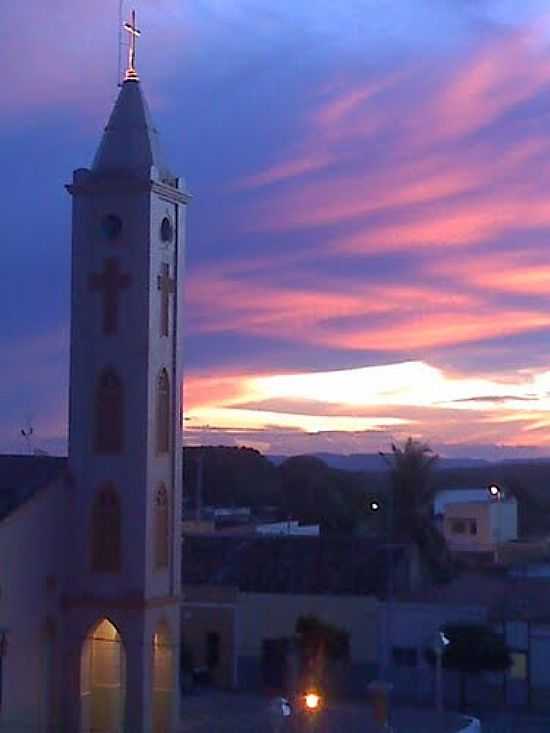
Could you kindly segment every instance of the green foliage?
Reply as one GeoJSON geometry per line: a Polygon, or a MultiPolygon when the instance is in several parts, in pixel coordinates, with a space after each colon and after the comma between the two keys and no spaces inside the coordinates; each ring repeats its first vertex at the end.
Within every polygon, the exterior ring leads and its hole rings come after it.
{"type": "Polygon", "coordinates": [[[434,525],[432,519],[432,506],[434,497],[433,472],[439,458],[428,445],[409,437],[402,448],[395,444],[391,444],[392,454],[385,457],[390,470],[390,475],[393,505],[393,520],[391,529],[393,540],[406,543],[413,542],[418,546],[422,556],[431,572],[432,579],[436,582],[447,582],[453,576],[453,564],[451,555],[444,536],[434,525]]]}
{"type": "MultiPolygon", "coordinates": [[[[464,708],[466,703],[466,677],[477,675],[485,671],[502,672],[510,667],[512,662],[509,650],[502,636],[498,634],[485,625],[465,624],[448,624],[442,629],[450,643],[446,648],[442,656],[442,664],[444,668],[456,669],[460,674],[460,693],[461,707],[464,708]]],[[[426,658],[431,664],[435,664],[436,656],[433,649],[426,649],[426,658]]]]}
{"type": "Polygon", "coordinates": [[[250,448],[219,447],[185,448],[183,457],[184,473],[184,496],[194,504],[197,488],[199,455],[203,455],[203,504],[222,506],[246,506],[257,507],[279,503],[281,488],[281,481],[276,467],[258,451],[250,448]]]}
{"type": "Polygon", "coordinates": [[[345,630],[331,624],[325,623],[313,615],[304,615],[297,619],[295,630],[302,654],[308,659],[322,657],[329,660],[339,660],[349,658],[350,646],[350,634],[345,630]]]}
{"type": "Polygon", "coordinates": [[[285,514],[304,523],[320,523],[324,531],[342,531],[349,532],[353,530],[356,518],[350,498],[352,494],[350,486],[353,482],[353,475],[329,467],[320,459],[308,456],[298,456],[286,460],[279,468],[282,485],[281,506],[285,514]]]}
{"type": "Polygon", "coordinates": [[[391,444],[392,454],[388,460],[391,470],[391,476],[394,498],[394,529],[398,539],[409,539],[419,527],[423,525],[430,516],[431,507],[434,495],[433,486],[431,481],[434,467],[438,460],[437,456],[428,445],[415,440],[410,436],[402,447],[391,444]]]}
{"type": "MultiPolygon", "coordinates": [[[[450,624],[442,628],[450,642],[442,657],[443,667],[456,669],[465,674],[474,675],[486,671],[504,671],[510,667],[512,661],[506,644],[502,636],[493,631],[488,626],[469,624],[450,624]]],[[[425,654],[429,662],[433,664],[435,660],[435,652],[429,648],[425,654]]]]}

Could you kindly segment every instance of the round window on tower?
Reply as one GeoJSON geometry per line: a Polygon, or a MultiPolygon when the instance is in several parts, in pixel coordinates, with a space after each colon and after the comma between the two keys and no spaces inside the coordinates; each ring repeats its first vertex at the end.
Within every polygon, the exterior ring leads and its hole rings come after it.
{"type": "Polygon", "coordinates": [[[114,240],[118,238],[122,231],[122,220],[116,214],[109,214],[103,217],[101,224],[102,231],[105,237],[110,240],[114,240]]]}
{"type": "Polygon", "coordinates": [[[160,230],[161,238],[162,242],[170,242],[173,240],[174,232],[172,223],[168,217],[165,217],[162,221],[160,230]]]}

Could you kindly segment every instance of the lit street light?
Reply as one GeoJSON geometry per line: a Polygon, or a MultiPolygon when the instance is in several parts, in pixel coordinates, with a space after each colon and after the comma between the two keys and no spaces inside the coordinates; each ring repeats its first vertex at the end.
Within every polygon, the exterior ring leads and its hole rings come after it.
{"type": "Polygon", "coordinates": [[[443,711],[443,700],[442,677],[442,660],[446,647],[449,645],[450,641],[443,631],[439,630],[432,639],[431,643],[431,647],[435,654],[436,660],[435,673],[436,691],[436,709],[439,713],[443,711]]]}
{"type": "Polygon", "coordinates": [[[500,507],[504,492],[497,484],[489,484],[488,491],[491,498],[497,500],[497,524],[495,536],[495,548],[494,557],[495,563],[499,563],[499,547],[501,536],[500,526],[502,513],[500,507]]]}

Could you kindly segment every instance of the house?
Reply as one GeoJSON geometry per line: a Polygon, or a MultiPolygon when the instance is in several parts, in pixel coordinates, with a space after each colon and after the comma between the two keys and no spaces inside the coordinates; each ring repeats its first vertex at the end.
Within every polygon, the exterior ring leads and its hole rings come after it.
{"type": "Polygon", "coordinates": [[[346,686],[348,690],[365,694],[366,682],[375,676],[378,665],[378,598],[386,594],[391,561],[394,588],[411,589],[419,586],[418,558],[414,549],[400,546],[387,547],[370,539],[299,536],[210,535],[184,537],[183,554],[186,560],[182,568],[183,603],[182,608],[182,642],[192,653],[195,667],[209,667],[215,684],[224,688],[258,689],[267,683],[262,668],[265,655],[270,653],[270,642],[292,636],[298,617],[311,614],[350,632],[351,666],[346,686]]]}
{"type": "Polygon", "coordinates": [[[454,551],[493,552],[500,545],[518,539],[518,516],[517,501],[513,496],[503,495],[499,498],[493,497],[486,487],[485,488],[463,489],[445,490],[438,492],[434,502],[434,515],[439,522],[450,549],[454,551]]]}
{"type": "MultiPolygon", "coordinates": [[[[434,635],[444,624],[459,623],[485,624],[504,636],[511,652],[512,666],[506,673],[485,673],[479,678],[471,680],[468,686],[468,697],[471,702],[483,705],[516,705],[550,709],[550,668],[547,661],[550,656],[550,576],[528,577],[504,570],[492,568],[483,572],[466,572],[448,584],[399,594],[391,605],[391,631],[393,652],[392,679],[396,687],[396,695],[420,701],[433,700],[434,678],[433,670],[425,659],[424,652],[434,635]]],[[[458,679],[456,673],[446,669],[444,684],[448,704],[456,704],[458,699],[458,679]]],[[[381,602],[379,614],[387,614],[387,606],[381,602]]]]}

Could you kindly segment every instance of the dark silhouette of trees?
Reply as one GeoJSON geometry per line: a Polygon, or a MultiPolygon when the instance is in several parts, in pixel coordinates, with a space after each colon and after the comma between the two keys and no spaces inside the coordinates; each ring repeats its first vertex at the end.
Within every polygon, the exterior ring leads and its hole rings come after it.
{"type": "MultiPolygon", "coordinates": [[[[463,624],[450,624],[443,627],[443,631],[450,643],[445,649],[442,658],[442,667],[456,669],[460,674],[460,705],[463,710],[466,703],[466,681],[469,676],[475,676],[485,671],[504,671],[510,667],[512,662],[509,650],[502,636],[498,634],[485,625],[463,624]]],[[[432,649],[427,649],[425,653],[427,660],[434,665],[437,657],[432,649]]]]}
{"type": "Polygon", "coordinates": [[[393,515],[391,534],[394,541],[406,543],[415,543],[431,571],[433,579],[438,582],[448,581],[453,575],[453,563],[445,538],[434,524],[432,518],[432,508],[434,496],[433,472],[439,458],[428,445],[409,437],[402,447],[392,443],[390,455],[384,456],[390,470],[390,478],[392,495],[393,515]]]}
{"type": "Polygon", "coordinates": [[[349,484],[349,476],[340,471],[330,468],[320,459],[310,456],[297,456],[284,461],[279,468],[281,480],[281,508],[284,514],[303,523],[320,524],[324,532],[352,532],[355,520],[346,492],[346,478],[349,484]]]}
{"type": "Polygon", "coordinates": [[[434,496],[432,480],[432,474],[439,457],[432,450],[428,445],[409,437],[402,447],[392,443],[391,447],[392,453],[387,459],[390,470],[390,475],[393,492],[393,533],[396,540],[410,540],[417,529],[425,524],[427,520],[431,518],[431,508],[434,496]]]}
{"type": "Polygon", "coordinates": [[[295,635],[300,661],[300,683],[303,688],[312,687],[318,690],[336,692],[334,674],[339,665],[344,664],[349,661],[350,653],[350,634],[346,630],[322,621],[314,615],[305,615],[298,618],[295,627],[295,635]]]}
{"type": "Polygon", "coordinates": [[[194,505],[197,489],[199,455],[203,456],[203,504],[219,506],[250,506],[254,508],[262,506],[279,504],[281,492],[281,481],[276,467],[264,456],[255,449],[218,446],[184,448],[184,496],[188,503],[194,505]]]}

